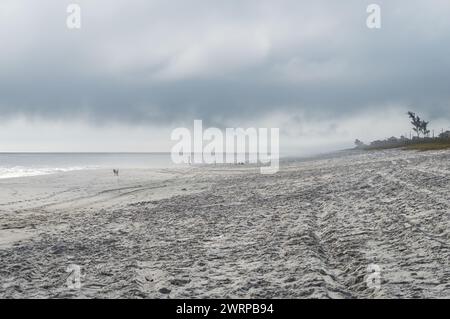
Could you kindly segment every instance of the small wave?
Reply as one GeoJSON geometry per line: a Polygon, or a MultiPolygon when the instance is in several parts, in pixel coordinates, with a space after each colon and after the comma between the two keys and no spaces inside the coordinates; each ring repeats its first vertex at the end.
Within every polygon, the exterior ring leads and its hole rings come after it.
{"type": "Polygon", "coordinates": [[[58,173],[65,172],[80,170],[89,169],[89,167],[78,167],[56,168],[34,168],[17,166],[16,167],[12,167],[6,168],[4,167],[0,167],[0,179],[11,178],[23,177],[34,176],[46,175],[58,173]]]}

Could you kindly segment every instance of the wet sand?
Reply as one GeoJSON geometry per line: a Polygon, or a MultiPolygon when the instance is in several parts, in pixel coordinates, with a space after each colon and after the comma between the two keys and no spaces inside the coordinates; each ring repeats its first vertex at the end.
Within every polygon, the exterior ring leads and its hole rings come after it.
{"type": "Polygon", "coordinates": [[[278,174],[262,176],[256,168],[242,166],[219,166],[150,170],[122,170],[118,179],[110,171],[98,170],[71,172],[52,175],[0,180],[0,297],[5,298],[344,298],[450,298],[449,238],[450,196],[450,150],[421,153],[392,150],[345,154],[314,160],[284,162],[278,174]],[[81,289],[67,288],[67,267],[72,264],[81,266],[81,289]],[[380,285],[371,286],[369,266],[379,269],[380,285]]]}

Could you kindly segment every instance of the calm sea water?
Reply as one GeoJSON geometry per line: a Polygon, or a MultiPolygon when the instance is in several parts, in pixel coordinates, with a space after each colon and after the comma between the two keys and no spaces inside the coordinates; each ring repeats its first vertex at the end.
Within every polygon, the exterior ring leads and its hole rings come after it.
{"type": "Polygon", "coordinates": [[[174,166],[169,153],[0,153],[0,178],[7,178],[27,176],[32,176],[87,169],[138,168],[164,168],[174,166]]]}

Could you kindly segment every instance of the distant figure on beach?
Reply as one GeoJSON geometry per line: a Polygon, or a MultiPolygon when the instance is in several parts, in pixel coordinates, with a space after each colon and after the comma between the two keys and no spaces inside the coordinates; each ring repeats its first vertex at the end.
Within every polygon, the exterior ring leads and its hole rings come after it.
{"type": "Polygon", "coordinates": [[[114,176],[119,176],[119,169],[113,169],[113,172],[114,176]]]}

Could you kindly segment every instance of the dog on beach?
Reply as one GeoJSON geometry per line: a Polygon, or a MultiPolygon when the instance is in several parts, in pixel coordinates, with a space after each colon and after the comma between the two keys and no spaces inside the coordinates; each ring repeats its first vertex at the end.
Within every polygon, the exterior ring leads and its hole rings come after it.
{"type": "Polygon", "coordinates": [[[119,176],[119,169],[113,169],[113,172],[114,176],[119,176]]]}

